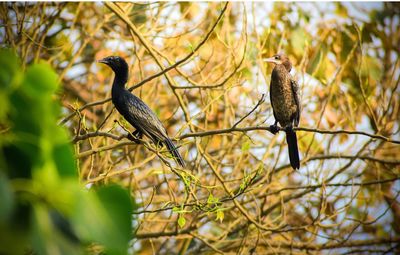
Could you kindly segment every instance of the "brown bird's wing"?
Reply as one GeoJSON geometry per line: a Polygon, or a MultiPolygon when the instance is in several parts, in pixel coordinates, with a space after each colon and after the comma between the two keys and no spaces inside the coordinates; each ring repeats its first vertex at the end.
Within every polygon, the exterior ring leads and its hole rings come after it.
{"type": "Polygon", "coordinates": [[[297,108],[297,111],[295,115],[294,122],[294,126],[298,126],[300,120],[301,110],[301,105],[299,97],[299,87],[297,82],[292,78],[291,79],[291,86],[294,98],[295,103],[297,108]]]}
{"type": "Polygon", "coordinates": [[[274,120],[275,118],[275,125],[278,120],[275,113],[275,108],[273,102],[274,102],[273,97],[271,92],[272,88],[272,82],[273,82],[271,79],[270,90],[270,103],[273,110],[274,120]]]}

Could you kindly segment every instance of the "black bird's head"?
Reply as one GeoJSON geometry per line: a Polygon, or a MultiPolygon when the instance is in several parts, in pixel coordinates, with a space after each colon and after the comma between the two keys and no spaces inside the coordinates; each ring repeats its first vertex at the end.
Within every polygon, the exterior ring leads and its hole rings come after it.
{"type": "Polygon", "coordinates": [[[292,65],[289,59],[286,55],[282,54],[276,54],[269,58],[264,59],[262,60],[269,63],[273,63],[277,65],[284,65],[284,66],[289,73],[291,71],[292,65]]]}
{"type": "Polygon", "coordinates": [[[118,56],[109,56],[97,61],[100,63],[102,63],[108,65],[117,75],[120,74],[126,74],[128,71],[128,65],[124,59],[118,56]]]}

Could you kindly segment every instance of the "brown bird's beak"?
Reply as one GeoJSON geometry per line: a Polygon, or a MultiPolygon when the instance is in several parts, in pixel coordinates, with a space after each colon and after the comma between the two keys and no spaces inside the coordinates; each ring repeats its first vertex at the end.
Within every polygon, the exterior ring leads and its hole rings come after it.
{"type": "Polygon", "coordinates": [[[277,64],[281,64],[279,63],[281,62],[273,57],[269,58],[266,58],[262,60],[265,62],[277,64]]]}

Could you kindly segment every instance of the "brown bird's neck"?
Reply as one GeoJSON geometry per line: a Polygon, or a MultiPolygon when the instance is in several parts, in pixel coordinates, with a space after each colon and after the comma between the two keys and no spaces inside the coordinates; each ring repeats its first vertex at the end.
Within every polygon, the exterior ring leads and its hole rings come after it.
{"type": "Polygon", "coordinates": [[[291,71],[292,65],[290,61],[288,60],[286,61],[285,61],[280,65],[284,66],[284,67],[289,73],[291,71]]]}
{"type": "Polygon", "coordinates": [[[288,71],[288,69],[285,65],[281,64],[275,66],[272,72],[272,77],[276,79],[280,79],[285,77],[284,76],[288,75],[289,71],[290,73],[290,68],[288,71]]]}

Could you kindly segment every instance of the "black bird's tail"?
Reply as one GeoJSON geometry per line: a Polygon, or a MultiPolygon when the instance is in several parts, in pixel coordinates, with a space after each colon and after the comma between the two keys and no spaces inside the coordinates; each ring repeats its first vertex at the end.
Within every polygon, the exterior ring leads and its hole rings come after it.
{"type": "Polygon", "coordinates": [[[175,160],[181,167],[185,167],[185,163],[183,159],[179,153],[178,150],[173,143],[169,138],[166,138],[164,141],[164,143],[167,147],[168,149],[172,154],[175,160]]]}
{"type": "Polygon", "coordinates": [[[299,153],[298,151],[297,138],[296,134],[294,130],[287,130],[286,133],[286,138],[288,146],[290,163],[293,169],[295,170],[299,169],[300,165],[299,153]]]}

